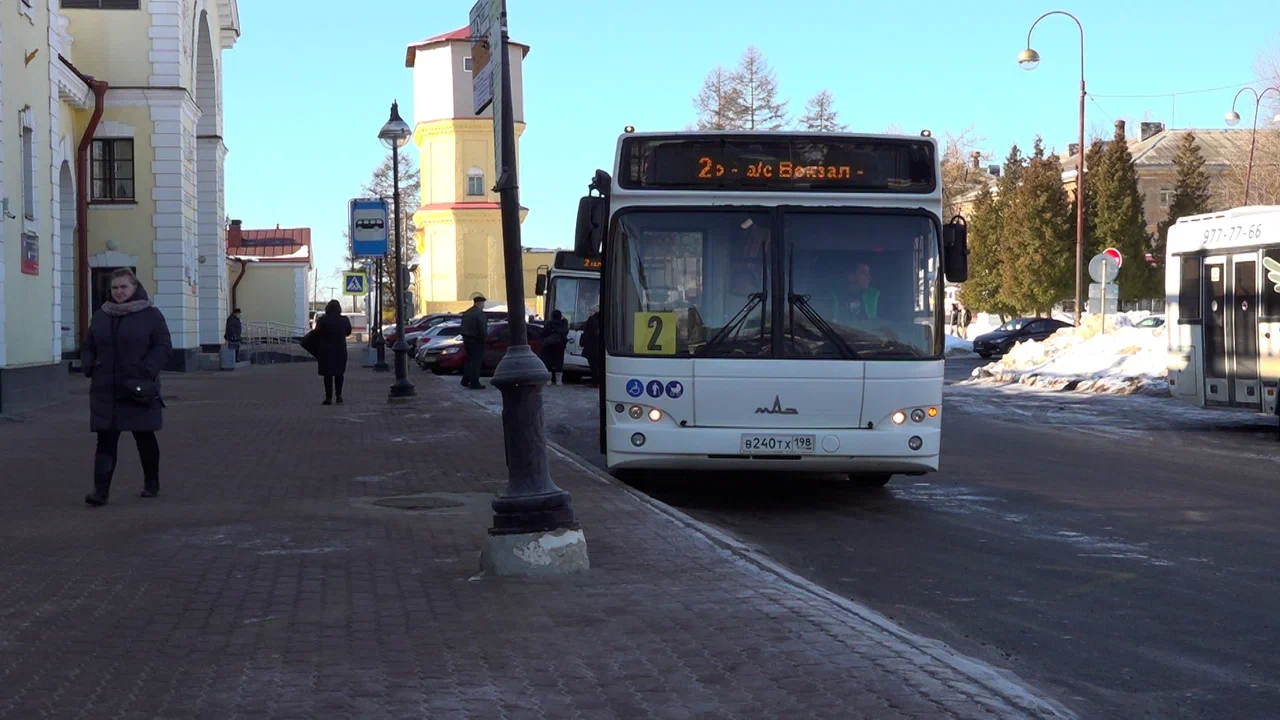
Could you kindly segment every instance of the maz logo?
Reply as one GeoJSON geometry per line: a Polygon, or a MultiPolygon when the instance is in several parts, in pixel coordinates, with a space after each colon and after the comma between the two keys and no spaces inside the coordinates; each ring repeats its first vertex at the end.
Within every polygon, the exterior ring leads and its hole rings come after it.
{"type": "Polygon", "coordinates": [[[782,408],[780,401],[780,396],[775,395],[775,400],[771,408],[760,407],[755,410],[755,414],[771,414],[798,415],[798,410],[794,408],[782,408]]]}

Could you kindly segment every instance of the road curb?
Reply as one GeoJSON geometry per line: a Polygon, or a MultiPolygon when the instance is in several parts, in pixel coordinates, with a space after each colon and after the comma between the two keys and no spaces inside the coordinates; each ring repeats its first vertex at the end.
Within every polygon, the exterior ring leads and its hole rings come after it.
{"type": "MultiPolygon", "coordinates": [[[[795,573],[748,544],[726,532],[698,520],[676,508],[636,490],[590,464],[586,459],[548,438],[547,445],[559,456],[592,478],[621,491],[656,514],[702,536],[712,544],[798,591],[825,602],[890,635],[905,645],[924,654],[1032,717],[1049,718],[1076,718],[1075,714],[1056,702],[1034,692],[1015,674],[961,654],[942,642],[912,633],[874,610],[834,593],[795,573]]],[[[470,396],[470,401],[486,411],[495,414],[501,413],[470,396]]]]}

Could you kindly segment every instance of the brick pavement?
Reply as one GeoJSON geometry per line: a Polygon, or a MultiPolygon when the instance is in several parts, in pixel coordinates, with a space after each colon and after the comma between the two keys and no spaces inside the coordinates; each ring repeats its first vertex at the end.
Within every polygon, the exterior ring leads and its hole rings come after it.
{"type": "Polygon", "coordinates": [[[109,507],[90,510],[81,501],[90,486],[92,437],[87,431],[87,385],[76,379],[70,401],[0,425],[0,718],[340,718],[1033,717],[1060,711],[1006,677],[788,579],[564,456],[552,457],[553,476],[570,492],[587,535],[593,570],[585,575],[539,580],[477,577],[479,552],[489,519],[488,499],[505,485],[499,418],[471,402],[454,381],[413,374],[421,395],[410,407],[390,409],[384,399],[391,377],[352,367],[345,406],[323,407],[314,366],[279,366],[165,378],[169,407],[162,435],[162,497],[138,499],[142,478],[132,443],[125,439],[109,507]],[[417,510],[375,506],[378,499],[416,495],[417,510]]]}

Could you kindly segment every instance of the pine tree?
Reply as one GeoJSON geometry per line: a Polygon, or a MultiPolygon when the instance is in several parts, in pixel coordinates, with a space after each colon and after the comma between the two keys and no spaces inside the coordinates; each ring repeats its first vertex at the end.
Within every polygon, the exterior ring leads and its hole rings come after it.
{"type": "Polygon", "coordinates": [[[839,122],[839,113],[834,108],[834,102],[829,90],[823,89],[807,101],[805,114],[801,117],[800,122],[804,129],[817,132],[838,132],[846,130],[847,126],[839,122]]]}
{"type": "Polygon", "coordinates": [[[1125,259],[1118,277],[1121,300],[1144,299],[1162,295],[1161,282],[1144,258],[1152,247],[1152,239],[1146,228],[1141,198],[1138,192],[1136,170],[1123,132],[1118,125],[1115,135],[1102,152],[1096,164],[1087,165],[1086,198],[1089,215],[1086,240],[1086,260],[1107,247],[1116,247],[1125,259]]]}
{"type": "Polygon", "coordinates": [[[1041,139],[1037,136],[1032,155],[1020,178],[1003,220],[1002,247],[1004,258],[1000,271],[1003,299],[1011,306],[1021,311],[1047,315],[1054,305],[1069,295],[1072,289],[1072,270],[1074,266],[1073,226],[1070,205],[1061,181],[1061,166],[1056,154],[1046,154],[1041,139]]]}
{"type": "Polygon", "coordinates": [[[1005,220],[1024,169],[1024,162],[1019,148],[1015,143],[1006,158],[1003,170],[996,184],[994,194],[989,185],[981,189],[968,224],[969,254],[969,279],[961,286],[960,301],[975,312],[984,312],[1007,316],[1015,313],[1019,309],[1009,302],[1004,290],[1002,266],[1006,259],[1005,220]]]}
{"type": "Polygon", "coordinates": [[[736,90],[732,97],[738,104],[737,116],[741,118],[742,128],[750,130],[780,130],[787,124],[787,100],[779,100],[776,74],[760,51],[754,46],[749,46],[742,56],[738,67],[731,75],[736,90]]]}
{"type": "Polygon", "coordinates": [[[1168,217],[1158,225],[1158,233],[1151,251],[1159,268],[1164,268],[1166,246],[1168,230],[1179,218],[1209,212],[1212,208],[1212,195],[1209,176],[1204,170],[1204,159],[1193,133],[1187,132],[1180,140],[1174,161],[1176,174],[1174,194],[1168,210],[1168,217]]]}
{"type": "Polygon", "coordinates": [[[744,128],[742,117],[743,105],[740,94],[740,89],[734,79],[734,75],[720,66],[716,66],[707,74],[702,87],[693,102],[698,114],[696,126],[698,130],[735,130],[744,128]]]}

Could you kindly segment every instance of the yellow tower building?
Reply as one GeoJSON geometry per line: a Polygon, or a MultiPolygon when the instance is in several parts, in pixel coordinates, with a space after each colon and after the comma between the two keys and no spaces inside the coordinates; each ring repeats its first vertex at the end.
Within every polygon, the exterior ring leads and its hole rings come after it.
{"type": "MultiPolygon", "coordinates": [[[[491,109],[476,117],[473,109],[469,31],[466,27],[409,45],[405,64],[414,71],[414,142],[420,152],[421,202],[413,217],[418,258],[415,281],[418,312],[423,313],[456,310],[467,307],[478,292],[494,303],[506,301],[502,237],[498,194],[492,191],[496,180],[494,128],[491,109]]],[[[522,63],[530,48],[520,43],[509,43],[509,59],[517,149],[525,127],[523,107],[522,63]]],[[[526,307],[536,309],[533,281],[537,267],[551,262],[552,253],[524,251],[526,307]]],[[[521,222],[529,211],[521,207],[521,222]]]]}

